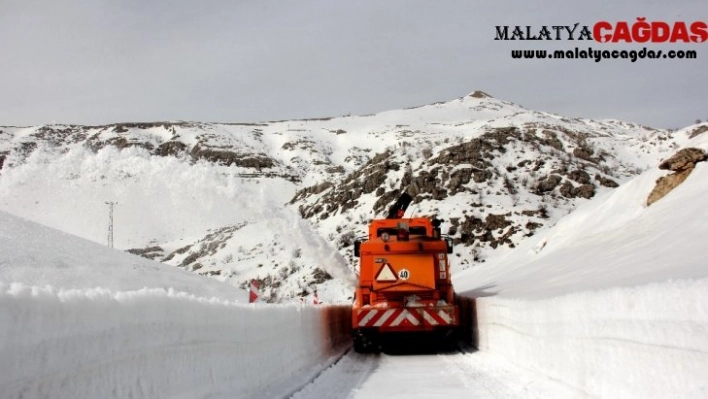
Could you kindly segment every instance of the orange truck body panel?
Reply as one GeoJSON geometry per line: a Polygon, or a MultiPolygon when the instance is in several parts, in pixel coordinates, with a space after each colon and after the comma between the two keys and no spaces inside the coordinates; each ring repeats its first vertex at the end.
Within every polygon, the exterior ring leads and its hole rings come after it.
{"type": "Polygon", "coordinates": [[[450,278],[448,255],[449,242],[440,237],[439,231],[428,218],[378,219],[371,222],[367,239],[359,243],[358,251],[360,259],[359,281],[352,310],[352,330],[365,330],[378,333],[395,332],[417,332],[453,328],[459,325],[459,312],[450,278]],[[402,225],[406,233],[401,235],[402,225]]]}

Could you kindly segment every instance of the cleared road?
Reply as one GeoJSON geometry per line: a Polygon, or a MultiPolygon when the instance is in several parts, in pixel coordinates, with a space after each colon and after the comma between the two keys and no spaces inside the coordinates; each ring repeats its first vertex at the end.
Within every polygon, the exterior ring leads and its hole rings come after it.
{"type": "Polygon", "coordinates": [[[581,392],[529,370],[522,369],[495,356],[479,352],[462,352],[419,354],[394,354],[362,355],[350,351],[334,365],[324,371],[316,378],[293,396],[292,399],[339,398],[343,399],[364,398],[446,398],[582,398],[586,396],[581,392]]]}

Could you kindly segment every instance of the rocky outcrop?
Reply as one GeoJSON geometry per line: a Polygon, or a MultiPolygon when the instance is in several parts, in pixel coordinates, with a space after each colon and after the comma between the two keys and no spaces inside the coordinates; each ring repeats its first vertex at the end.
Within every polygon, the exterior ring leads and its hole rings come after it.
{"type": "Polygon", "coordinates": [[[162,128],[166,130],[175,132],[175,126],[182,127],[192,127],[199,126],[199,123],[185,122],[128,122],[124,123],[119,123],[111,125],[100,126],[98,127],[111,128],[114,132],[121,133],[125,133],[132,129],[138,129],[143,130],[155,128],[162,128]]]}
{"type": "Polygon", "coordinates": [[[568,174],[568,178],[580,184],[591,184],[591,179],[588,173],[582,170],[574,170],[568,174]]]}
{"type": "Polygon", "coordinates": [[[462,208],[459,212],[446,213],[452,224],[447,230],[455,241],[465,246],[496,248],[501,246],[514,247],[522,237],[532,236],[549,216],[545,208],[510,212],[493,199],[509,195],[513,207],[518,207],[525,193],[533,193],[541,197],[538,201],[552,203],[593,198],[600,187],[618,187],[617,183],[608,177],[613,171],[597,167],[604,162],[602,149],[595,149],[589,140],[590,135],[550,125],[534,125],[521,127],[489,128],[476,137],[465,140],[444,140],[448,145],[426,154],[421,149],[436,147],[429,143],[412,154],[410,149],[390,149],[375,156],[341,182],[326,186],[313,186],[299,190],[290,203],[299,205],[301,216],[318,221],[353,211],[358,217],[346,216],[347,223],[339,225],[331,238],[342,237],[351,229],[364,224],[371,215],[381,215],[404,191],[413,196],[414,204],[443,202],[459,194],[462,208]],[[362,204],[373,204],[372,209],[359,210],[362,204]],[[419,153],[423,158],[412,158],[419,153]],[[473,210],[475,217],[466,212],[473,210]]]}
{"type": "MultiPolygon", "coordinates": [[[[344,212],[358,205],[360,197],[364,194],[375,193],[376,197],[397,198],[399,192],[394,195],[390,193],[386,194],[385,183],[390,171],[398,171],[400,167],[399,163],[391,160],[392,153],[388,151],[376,155],[361,168],[346,177],[342,183],[335,187],[331,183],[327,182],[314,186],[304,188],[298,191],[290,203],[306,200],[309,196],[319,194],[331,188],[319,201],[307,206],[300,205],[299,210],[302,217],[309,218],[319,215],[319,219],[326,219],[335,214],[344,212]]],[[[387,204],[380,200],[375,203],[383,209],[387,204]]]]}
{"type": "Polygon", "coordinates": [[[611,188],[615,188],[619,186],[618,183],[613,180],[609,178],[604,177],[598,174],[595,175],[595,180],[597,180],[602,186],[611,188]]]}
{"type": "Polygon", "coordinates": [[[247,168],[253,168],[258,170],[271,168],[275,166],[275,162],[265,154],[244,153],[242,154],[232,151],[212,148],[196,144],[189,153],[195,159],[202,159],[210,162],[228,166],[234,165],[247,168]]]}
{"type": "MultiPolygon", "coordinates": [[[[516,127],[491,129],[477,138],[444,149],[434,158],[430,157],[424,165],[425,169],[420,169],[415,173],[410,169],[410,165],[397,161],[392,150],[377,154],[362,167],[348,176],[344,181],[317,201],[308,205],[300,205],[300,212],[303,217],[325,219],[337,213],[342,213],[358,205],[359,199],[363,194],[375,193],[378,198],[374,204],[373,211],[378,215],[404,191],[412,195],[416,203],[427,200],[442,200],[460,192],[471,191],[467,186],[470,182],[483,183],[494,177],[494,166],[491,161],[497,156],[506,152],[505,146],[513,140],[520,140],[522,135],[516,127]],[[392,172],[399,171],[401,167],[405,167],[404,175],[396,185],[386,183],[392,172]],[[457,164],[464,167],[450,172],[457,164]]],[[[310,187],[297,192],[291,203],[306,200],[310,195],[317,194],[317,190],[310,187]]]]}
{"type": "Polygon", "coordinates": [[[77,143],[86,140],[87,136],[88,126],[79,126],[75,125],[63,126],[58,126],[49,125],[40,127],[35,133],[29,136],[38,140],[46,142],[56,146],[69,143],[77,143]]]}
{"type": "Polygon", "coordinates": [[[296,192],[295,196],[293,198],[290,202],[291,205],[302,199],[314,194],[319,194],[334,186],[334,184],[328,181],[312,186],[304,188],[296,192]]]}
{"type": "Polygon", "coordinates": [[[659,169],[672,171],[673,173],[658,179],[654,188],[647,198],[647,207],[662,198],[683,182],[688,177],[695,167],[696,163],[705,161],[707,157],[703,150],[696,148],[686,148],[681,150],[671,157],[660,164],[659,169]]]}
{"type": "Polygon", "coordinates": [[[700,126],[695,129],[690,133],[689,138],[693,138],[708,131],[708,125],[704,125],[700,126]]]}
{"type": "Polygon", "coordinates": [[[546,145],[556,149],[560,151],[564,150],[562,142],[559,139],[556,133],[545,128],[542,132],[545,138],[538,140],[542,145],[546,145]]]}
{"type": "Polygon", "coordinates": [[[502,153],[506,153],[505,145],[509,143],[511,139],[521,139],[521,132],[515,127],[508,127],[506,128],[498,128],[484,134],[480,137],[458,145],[452,146],[446,149],[437,157],[430,160],[430,165],[440,164],[451,166],[462,164],[470,164],[478,169],[483,170],[492,166],[491,160],[495,159],[495,152],[502,153]]]}
{"type": "Polygon", "coordinates": [[[155,151],[155,155],[162,156],[176,156],[182,153],[187,150],[187,145],[181,142],[177,141],[168,141],[159,145],[155,151]]]}
{"type": "Polygon", "coordinates": [[[573,150],[573,155],[578,158],[581,159],[592,162],[594,162],[593,157],[592,159],[593,152],[594,152],[592,148],[585,146],[583,147],[578,147],[573,150]]]}
{"type": "Polygon", "coordinates": [[[696,163],[706,160],[706,155],[703,150],[696,148],[685,148],[676,153],[675,155],[664,161],[659,165],[659,169],[666,170],[670,170],[676,172],[678,172],[694,168],[696,163]]]}
{"type": "Polygon", "coordinates": [[[559,189],[560,194],[567,198],[574,198],[579,197],[588,199],[593,197],[595,193],[595,188],[593,184],[581,184],[580,186],[576,187],[569,181],[566,180],[559,189]]]}
{"type": "Polygon", "coordinates": [[[418,175],[412,179],[408,187],[407,191],[414,199],[414,203],[418,203],[425,199],[442,200],[448,196],[448,190],[442,187],[442,179],[439,175],[442,168],[433,168],[431,171],[420,171],[418,175]]]}
{"type": "Polygon", "coordinates": [[[94,151],[98,151],[108,146],[112,146],[120,150],[132,147],[136,147],[143,148],[149,151],[153,151],[154,147],[150,142],[142,142],[134,139],[130,140],[124,137],[113,137],[106,140],[101,140],[98,135],[94,135],[86,140],[86,146],[94,151]]]}
{"type": "Polygon", "coordinates": [[[492,97],[488,94],[482,91],[477,90],[470,94],[469,93],[469,97],[476,98],[490,98],[492,97]]]}
{"type": "Polygon", "coordinates": [[[180,248],[165,256],[162,248],[156,246],[139,249],[130,249],[128,252],[165,263],[172,260],[176,257],[180,257],[187,254],[181,261],[175,265],[186,268],[188,270],[195,271],[204,267],[198,261],[207,256],[216,254],[216,252],[225,247],[227,241],[231,239],[236,231],[244,227],[246,223],[226,226],[209,233],[202,239],[192,244],[180,248]]]}
{"type": "Polygon", "coordinates": [[[548,192],[554,190],[561,182],[563,177],[556,175],[549,175],[544,179],[539,182],[536,187],[536,193],[541,193],[548,192]]]}
{"type": "MultiPolygon", "coordinates": [[[[179,156],[185,154],[195,160],[203,160],[217,164],[228,166],[234,165],[244,168],[255,169],[254,173],[271,173],[275,176],[293,180],[294,176],[287,173],[272,171],[267,169],[288,169],[274,158],[247,145],[233,145],[223,138],[210,132],[211,125],[189,122],[148,122],[144,123],[122,123],[98,126],[58,125],[41,126],[26,137],[29,141],[18,142],[12,150],[23,158],[27,157],[37,149],[39,143],[48,144],[53,147],[61,147],[70,144],[81,144],[92,151],[97,152],[108,147],[113,147],[121,151],[130,148],[142,148],[156,156],[179,156]],[[200,129],[196,137],[196,143],[191,144],[191,140],[181,140],[177,129],[200,129]],[[164,130],[169,134],[166,140],[164,130]]],[[[250,133],[257,139],[263,134],[259,129],[253,129],[250,133]]]]}
{"type": "Polygon", "coordinates": [[[126,252],[140,256],[148,259],[155,260],[164,257],[164,251],[162,247],[156,246],[151,246],[144,248],[135,248],[126,250],[126,252]]]}
{"type": "Polygon", "coordinates": [[[516,226],[513,226],[511,221],[506,218],[507,215],[497,214],[490,214],[483,220],[475,216],[465,215],[465,220],[461,222],[459,218],[450,218],[451,226],[447,234],[454,235],[459,231],[461,237],[453,239],[456,244],[472,245],[476,241],[487,244],[492,248],[496,248],[501,245],[506,244],[513,248],[514,245],[510,238],[517,230],[516,226]],[[509,229],[504,231],[507,227],[509,229]]]}

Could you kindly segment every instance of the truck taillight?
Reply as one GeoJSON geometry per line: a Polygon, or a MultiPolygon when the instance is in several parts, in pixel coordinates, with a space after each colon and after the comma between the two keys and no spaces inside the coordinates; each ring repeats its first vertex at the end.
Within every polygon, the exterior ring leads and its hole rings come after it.
{"type": "Polygon", "coordinates": [[[438,257],[439,275],[439,279],[446,279],[447,275],[447,262],[445,258],[445,254],[439,252],[438,257]]]}
{"type": "Polygon", "coordinates": [[[397,237],[398,241],[408,241],[409,239],[409,227],[408,223],[403,222],[399,222],[398,224],[397,222],[397,237]]]}

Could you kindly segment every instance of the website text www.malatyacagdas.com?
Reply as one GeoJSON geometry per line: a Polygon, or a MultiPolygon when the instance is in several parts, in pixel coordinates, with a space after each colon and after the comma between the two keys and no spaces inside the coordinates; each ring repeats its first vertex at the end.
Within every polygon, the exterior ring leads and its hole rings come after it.
{"type": "Polygon", "coordinates": [[[693,50],[671,50],[667,51],[657,50],[650,50],[645,47],[639,50],[595,50],[590,47],[585,49],[575,47],[574,49],[564,50],[511,50],[511,57],[515,59],[587,59],[599,62],[603,60],[616,59],[628,60],[632,62],[644,59],[697,59],[697,51],[693,50]]]}

